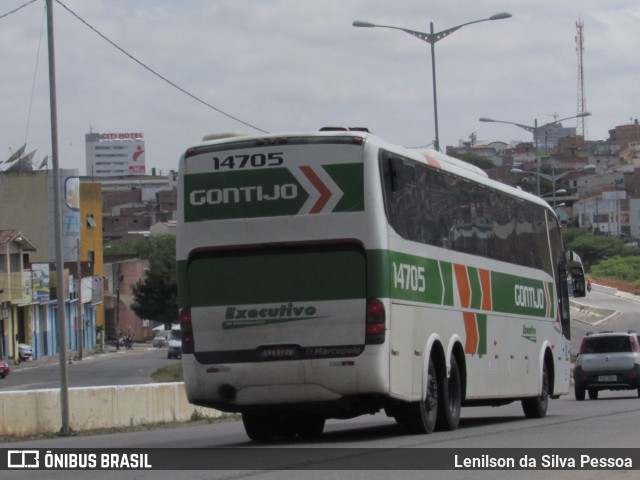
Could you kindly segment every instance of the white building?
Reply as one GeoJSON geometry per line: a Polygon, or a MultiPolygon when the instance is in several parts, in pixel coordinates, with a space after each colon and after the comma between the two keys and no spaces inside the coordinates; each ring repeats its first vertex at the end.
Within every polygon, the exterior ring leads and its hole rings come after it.
{"type": "Polygon", "coordinates": [[[616,236],[629,233],[630,227],[630,205],[625,191],[605,191],[598,195],[580,200],[574,204],[574,214],[577,216],[580,228],[589,228],[593,233],[597,232],[607,235],[616,236]]]}
{"type": "Polygon", "coordinates": [[[86,149],[86,175],[90,177],[120,176],[131,175],[145,175],[145,146],[142,133],[109,133],[103,134],[91,132],[85,135],[86,149]]]}

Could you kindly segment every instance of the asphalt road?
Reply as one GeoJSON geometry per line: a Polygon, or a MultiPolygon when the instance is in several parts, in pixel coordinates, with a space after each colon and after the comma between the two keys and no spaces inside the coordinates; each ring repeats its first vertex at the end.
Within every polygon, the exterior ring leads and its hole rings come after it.
{"type": "MultiPolygon", "coordinates": [[[[132,350],[122,349],[118,351],[110,347],[106,353],[84,355],[83,360],[77,360],[66,364],[69,387],[105,386],[110,385],[132,385],[152,383],[151,374],[157,369],[170,364],[174,364],[181,360],[167,359],[167,348],[154,348],[149,345],[136,344],[132,350]]],[[[30,390],[35,389],[60,388],[61,380],[61,372],[58,356],[30,362],[24,362],[19,365],[10,365],[11,371],[10,375],[4,379],[0,380],[0,391],[30,390]]]]}
{"type": "Polygon", "coordinates": [[[577,352],[581,341],[587,332],[610,330],[619,330],[623,331],[632,330],[640,331],[640,297],[622,293],[612,294],[610,290],[594,285],[593,289],[586,297],[573,299],[571,313],[572,322],[571,331],[571,342],[572,352],[577,352]]]}
{"type": "MultiPolygon", "coordinates": [[[[43,478],[57,479],[80,478],[88,480],[130,478],[161,480],[186,477],[192,479],[307,479],[367,479],[494,480],[531,479],[629,480],[638,478],[638,470],[614,471],[499,471],[493,470],[443,471],[405,470],[402,464],[392,471],[383,459],[393,460],[394,449],[449,449],[453,451],[470,448],[488,448],[502,450],[504,455],[519,455],[541,448],[562,455],[565,448],[578,449],[603,448],[618,449],[636,446],[640,420],[637,414],[640,403],[636,392],[603,392],[599,399],[576,402],[571,394],[551,402],[547,418],[535,420],[525,419],[519,402],[501,407],[463,408],[460,428],[453,432],[436,432],[430,435],[408,435],[403,428],[382,414],[340,421],[330,420],[321,439],[312,441],[282,441],[261,445],[248,441],[240,421],[198,425],[134,432],[32,440],[0,445],[0,448],[24,449],[91,448],[96,449],[123,448],[242,449],[248,461],[235,470],[189,471],[109,472],[7,472],[7,479],[21,480],[43,478]],[[302,448],[321,449],[320,457],[308,463],[302,448]],[[256,462],[252,455],[255,451],[259,455],[267,455],[267,460],[256,462]],[[351,449],[376,449],[353,454],[351,449]],[[345,464],[355,468],[345,471],[345,464]]],[[[179,455],[174,450],[169,455],[179,455]]]]}

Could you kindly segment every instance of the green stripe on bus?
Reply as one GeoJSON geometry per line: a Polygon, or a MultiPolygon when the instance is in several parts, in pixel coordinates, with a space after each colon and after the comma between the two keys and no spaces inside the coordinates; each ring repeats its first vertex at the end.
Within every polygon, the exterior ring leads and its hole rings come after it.
{"type": "Polygon", "coordinates": [[[475,309],[480,309],[482,304],[482,294],[483,294],[478,272],[478,269],[473,267],[467,267],[470,288],[471,290],[471,301],[470,308],[475,309]]]}
{"type": "Polygon", "coordinates": [[[297,214],[310,195],[307,192],[287,168],[275,168],[271,169],[257,169],[242,171],[204,173],[185,175],[184,182],[184,214],[185,222],[242,218],[250,218],[297,214]]]}
{"type": "Polygon", "coordinates": [[[454,293],[453,288],[453,272],[451,263],[426,258],[395,251],[381,250],[367,250],[367,266],[368,272],[379,272],[379,275],[370,274],[367,281],[368,297],[391,298],[440,305],[453,306],[454,293]]]}
{"type": "Polygon", "coordinates": [[[362,252],[356,249],[341,248],[336,250],[326,249],[319,251],[293,250],[262,251],[237,254],[202,254],[194,257],[188,262],[179,262],[180,305],[193,307],[280,303],[306,301],[321,301],[366,298],[365,258],[362,252]]]}
{"type": "Polygon", "coordinates": [[[353,163],[349,164],[343,164],[323,165],[324,169],[344,194],[333,210],[333,212],[351,212],[364,211],[364,196],[363,167],[363,163],[353,163]]]}
{"type": "MultiPolygon", "coordinates": [[[[368,250],[364,256],[360,250],[348,249],[338,251],[312,252],[291,255],[285,251],[225,256],[197,257],[191,261],[178,261],[178,294],[181,307],[191,306],[266,303],[309,300],[337,300],[369,297],[386,298],[453,307],[456,296],[452,263],[388,250],[368,250]]],[[[556,316],[556,292],[553,282],[545,282],[524,277],[493,271],[491,275],[491,303],[493,312],[533,316],[543,318],[556,316]]],[[[471,309],[481,310],[483,293],[477,267],[467,267],[472,294],[471,309]]]]}
{"type": "Polygon", "coordinates": [[[441,272],[442,281],[444,286],[444,290],[442,299],[441,304],[443,305],[452,306],[454,301],[454,291],[453,268],[453,264],[450,262],[439,261],[440,268],[441,272]]]}
{"type": "Polygon", "coordinates": [[[476,318],[478,334],[478,349],[477,353],[482,355],[487,353],[487,314],[476,314],[476,318]]]}
{"type": "MultiPolygon", "coordinates": [[[[542,317],[546,317],[549,299],[545,293],[545,285],[543,281],[497,272],[491,272],[492,296],[493,311],[499,312],[542,317]]],[[[554,296],[554,289],[551,284],[550,291],[550,296],[554,296]]]]}
{"type": "Polygon", "coordinates": [[[363,163],[357,163],[318,166],[313,168],[322,168],[335,184],[332,189],[316,176],[317,185],[306,187],[313,191],[308,191],[295,175],[305,177],[301,171],[282,168],[257,169],[191,174],[184,175],[184,216],[185,222],[280,216],[304,214],[303,207],[311,195],[319,195],[318,187],[322,189],[321,206],[335,196],[340,197],[330,213],[364,211],[363,163]]]}

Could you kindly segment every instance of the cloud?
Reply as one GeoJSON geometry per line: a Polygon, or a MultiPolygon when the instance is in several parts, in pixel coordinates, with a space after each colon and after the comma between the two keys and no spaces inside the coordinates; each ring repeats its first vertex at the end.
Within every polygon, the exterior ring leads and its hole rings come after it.
{"type": "MultiPolygon", "coordinates": [[[[640,63],[632,48],[640,42],[640,4],[635,0],[500,1],[444,1],[324,0],[163,1],[159,0],[61,0],[75,13],[137,59],[193,94],[224,111],[262,129],[273,132],[315,130],[328,123],[367,126],[389,141],[412,146],[429,144],[435,139],[430,45],[400,31],[351,27],[351,21],[358,19],[423,31],[433,22],[436,31],[508,10],[514,18],[465,26],[435,45],[440,137],[443,148],[475,132],[481,140],[531,139],[526,132],[511,126],[477,122],[481,115],[526,124],[552,122],[552,115],[569,116],[577,114],[578,87],[575,21],[581,18],[585,26],[585,89],[587,97],[589,139],[605,139],[609,129],[639,116],[635,100],[640,63]]],[[[176,169],[180,153],[207,133],[234,130],[256,131],[202,105],[154,76],[108,43],[54,1],[60,157],[61,166],[78,168],[84,173],[84,135],[91,129],[100,132],[144,132],[148,168],[176,169]]],[[[50,152],[50,138],[46,32],[40,35],[45,4],[41,0],[0,21],[0,83],[3,93],[0,109],[0,159],[26,142],[43,156],[50,152]],[[39,44],[40,50],[33,99],[31,95],[39,44]]],[[[0,7],[0,15],[22,4],[23,0],[5,0],[0,7]]]]}

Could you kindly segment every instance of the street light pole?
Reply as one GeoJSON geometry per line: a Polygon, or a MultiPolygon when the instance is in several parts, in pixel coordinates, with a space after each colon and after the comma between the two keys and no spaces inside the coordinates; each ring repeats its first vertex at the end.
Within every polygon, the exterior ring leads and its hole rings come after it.
{"type": "Polygon", "coordinates": [[[578,115],[564,118],[550,122],[539,127],[537,117],[534,121],[534,127],[512,122],[483,117],[479,118],[479,122],[487,122],[511,124],[533,133],[534,139],[536,166],[536,194],[540,196],[540,176],[544,176],[540,171],[539,144],[538,146],[539,132],[550,126],[561,122],[567,120],[589,116],[592,114],[589,112],[583,112],[578,115]]]}
{"type": "Polygon", "coordinates": [[[416,37],[430,44],[432,72],[432,82],[434,113],[435,135],[434,146],[436,151],[440,151],[437,99],[436,75],[435,52],[435,43],[463,27],[471,24],[489,21],[505,19],[512,17],[510,13],[498,13],[490,17],[465,23],[439,32],[435,32],[433,22],[430,22],[430,33],[411,30],[399,27],[385,25],[381,25],[369,22],[356,20],[351,24],[356,27],[374,28],[372,27],[400,30],[416,37]]]}
{"type": "Polygon", "coordinates": [[[66,361],[67,352],[66,339],[66,323],[64,275],[64,258],[62,248],[62,208],[58,145],[56,80],[55,67],[54,27],[53,20],[53,0],[46,0],[49,69],[49,85],[51,126],[53,191],[54,229],[54,241],[56,272],[57,304],[57,318],[60,379],[61,384],[60,390],[61,426],[59,433],[64,436],[70,436],[72,431],[70,424],[68,384],[68,373],[66,361]]]}
{"type": "Polygon", "coordinates": [[[586,171],[587,170],[595,170],[596,166],[592,164],[588,164],[580,168],[572,169],[559,174],[555,176],[555,169],[552,169],[552,174],[550,175],[540,173],[539,176],[548,180],[552,182],[553,196],[553,201],[555,205],[556,182],[570,173],[586,171]]]}
{"type": "Polygon", "coordinates": [[[533,132],[534,136],[535,160],[536,166],[536,190],[538,197],[540,194],[540,163],[541,163],[539,154],[539,150],[538,137],[539,139],[538,131],[539,133],[538,126],[538,121],[536,117],[534,120],[534,128],[533,132]]]}
{"type": "MultiPolygon", "coordinates": [[[[430,45],[431,54],[432,72],[432,87],[433,95],[434,117],[435,135],[434,146],[436,151],[440,151],[439,130],[437,99],[436,74],[435,51],[435,44],[437,40],[433,40],[431,41],[427,40],[430,45]]],[[[434,31],[434,23],[430,21],[430,33],[429,38],[433,39],[435,34],[434,31]]]]}
{"type": "MultiPolygon", "coordinates": [[[[562,178],[571,173],[580,172],[590,170],[595,170],[596,168],[594,164],[589,164],[582,167],[565,171],[565,172],[555,175],[555,169],[552,168],[552,174],[550,175],[537,172],[538,186],[539,189],[539,178],[541,177],[552,182],[552,201],[555,207],[555,197],[557,193],[566,193],[565,189],[556,190],[556,181],[562,178]]],[[[511,171],[513,173],[530,173],[518,168],[512,168],[511,171]]],[[[549,193],[542,195],[541,196],[538,191],[538,196],[542,198],[546,195],[549,195],[549,193]]]]}

